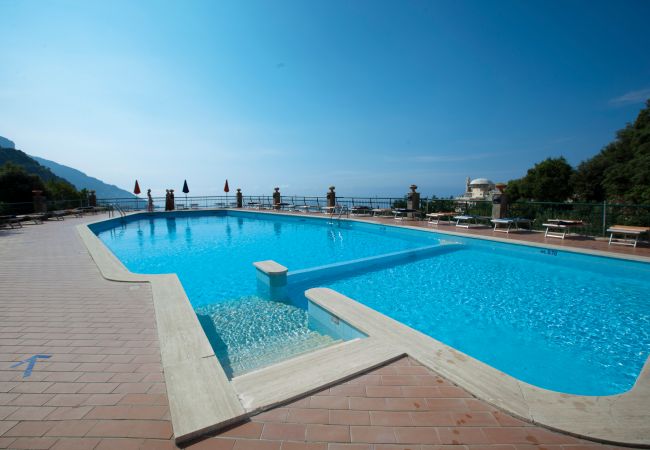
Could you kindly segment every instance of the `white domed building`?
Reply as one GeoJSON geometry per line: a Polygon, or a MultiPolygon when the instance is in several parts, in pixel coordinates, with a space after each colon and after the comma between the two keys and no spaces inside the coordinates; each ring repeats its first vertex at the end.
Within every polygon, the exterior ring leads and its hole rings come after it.
{"type": "Polygon", "coordinates": [[[495,183],[486,178],[477,178],[471,181],[469,176],[466,181],[466,191],[460,196],[456,198],[459,200],[492,200],[493,196],[499,193],[495,186],[495,183]]]}

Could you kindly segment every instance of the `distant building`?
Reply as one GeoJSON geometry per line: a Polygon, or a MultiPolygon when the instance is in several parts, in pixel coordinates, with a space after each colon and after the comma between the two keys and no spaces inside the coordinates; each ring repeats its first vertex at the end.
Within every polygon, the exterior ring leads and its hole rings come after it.
{"type": "Polygon", "coordinates": [[[466,189],[463,194],[456,198],[457,200],[466,201],[470,201],[474,200],[478,201],[483,200],[491,200],[494,195],[499,193],[495,186],[495,183],[486,178],[478,178],[470,181],[470,177],[467,177],[466,182],[466,189]]]}

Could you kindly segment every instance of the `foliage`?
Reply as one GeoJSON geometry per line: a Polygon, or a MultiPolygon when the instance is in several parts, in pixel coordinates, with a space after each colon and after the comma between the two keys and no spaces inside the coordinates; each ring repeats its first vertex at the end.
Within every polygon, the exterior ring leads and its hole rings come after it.
{"type": "Polygon", "coordinates": [[[49,181],[45,184],[46,188],[46,197],[51,200],[70,200],[79,198],[79,193],[70,183],[63,181],[49,181]]]}
{"type": "Polygon", "coordinates": [[[41,165],[32,158],[20,150],[0,147],[0,167],[9,162],[15,165],[23,167],[27,173],[36,175],[45,182],[50,181],[67,181],[62,178],[57,176],[49,169],[41,165]]]}
{"type": "Polygon", "coordinates": [[[9,203],[18,202],[32,202],[32,190],[40,190],[45,191],[45,186],[41,178],[34,174],[27,173],[22,167],[7,161],[0,169],[0,201],[9,203]]]}
{"type": "Polygon", "coordinates": [[[640,111],[634,123],[628,125],[617,133],[617,139],[608,145],[595,156],[579,165],[573,180],[577,197],[587,201],[606,201],[620,203],[650,204],[650,100],[647,100],[645,108],[640,111]]]}
{"type": "Polygon", "coordinates": [[[548,159],[537,164],[523,178],[509,181],[506,191],[511,202],[522,200],[561,202],[568,200],[575,200],[585,202],[601,202],[606,200],[611,203],[650,204],[650,99],[639,113],[635,122],[618,131],[616,140],[603,148],[597,155],[581,163],[575,172],[564,158],[548,159]]]}
{"type": "Polygon", "coordinates": [[[83,199],[82,194],[75,189],[71,184],[62,179],[51,179],[45,182],[37,175],[32,173],[28,173],[23,167],[7,161],[0,169],[0,201],[10,203],[31,203],[33,199],[33,190],[39,190],[43,191],[43,196],[48,200],[74,200],[83,199]]]}
{"type": "Polygon", "coordinates": [[[549,158],[537,164],[532,168],[528,170],[527,175],[521,179],[509,181],[506,191],[511,201],[520,200],[562,202],[567,200],[572,197],[573,191],[571,182],[574,171],[572,167],[568,164],[564,157],[558,158],[549,158]]]}
{"type": "Polygon", "coordinates": [[[456,202],[453,198],[451,199],[440,199],[434,196],[433,198],[424,205],[427,211],[436,212],[444,212],[455,211],[456,207],[456,202]]]}

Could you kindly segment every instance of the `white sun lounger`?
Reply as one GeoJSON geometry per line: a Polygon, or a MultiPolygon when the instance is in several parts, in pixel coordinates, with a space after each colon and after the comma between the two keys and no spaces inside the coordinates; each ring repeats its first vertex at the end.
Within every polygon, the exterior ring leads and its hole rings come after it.
{"type": "Polygon", "coordinates": [[[469,215],[460,215],[452,217],[456,220],[456,227],[469,228],[473,225],[478,226],[483,225],[478,221],[484,221],[489,219],[489,217],[469,215]]]}
{"type": "Polygon", "coordinates": [[[640,235],[650,232],[650,227],[642,227],[630,226],[614,225],[607,230],[610,234],[609,245],[615,244],[616,245],[624,245],[636,247],[640,235]],[[617,235],[621,235],[623,237],[614,237],[617,235]]]}
{"type": "Polygon", "coordinates": [[[402,221],[405,220],[416,220],[416,215],[418,214],[418,210],[414,209],[404,208],[396,208],[392,210],[394,215],[394,219],[402,221]]]}
{"type": "Polygon", "coordinates": [[[512,230],[513,224],[515,230],[520,230],[519,224],[526,224],[527,228],[526,229],[530,230],[532,222],[531,220],[523,218],[502,218],[500,219],[490,219],[494,226],[493,232],[501,232],[508,233],[512,230]]]}
{"type": "Polygon", "coordinates": [[[371,211],[373,216],[380,216],[389,215],[392,213],[392,209],[388,208],[375,208],[371,211]]]}
{"type": "Polygon", "coordinates": [[[447,222],[451,222],[451,219],[458,213],[454,212],[437,212],[433,213],[429,213],[425,216],[429,218],[428,219],[427,223],[430,225],[437,225],[443,220],[441,219],[447,218],[447,222]]]}
{"type": "Polygon", "coordinates": [[[576,228],[584,226],[584,222],[580,220],[549,219],[546,223],[542,224],[546,229],[545,233],[545,237],[552,237],[557,238],[564,239],[567,233],[569,232],[571,228],[576,228]]]}

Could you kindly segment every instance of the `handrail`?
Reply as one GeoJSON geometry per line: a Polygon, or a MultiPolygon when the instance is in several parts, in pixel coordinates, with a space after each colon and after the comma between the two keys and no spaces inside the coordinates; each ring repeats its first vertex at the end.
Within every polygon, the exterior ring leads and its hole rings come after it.
{"type": "Polygon", "coordinates": [[[108,203],[109,218],[114,216],[114,211],[117,210],[120,215],[121,218],[125,218],[126,214],[123,210],[118,204],[114,203],[110,203],[109,205],[108,203]]]}

